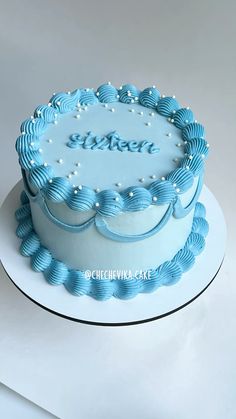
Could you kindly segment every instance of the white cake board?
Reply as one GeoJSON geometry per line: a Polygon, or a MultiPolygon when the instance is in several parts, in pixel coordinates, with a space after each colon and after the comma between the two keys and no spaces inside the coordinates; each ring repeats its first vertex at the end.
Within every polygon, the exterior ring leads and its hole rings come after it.
{"type": "Polygon", "coordinates": [[[15,285],[24,295],[43,308],[53,313],[71,320],[96,325],[113,326],[130,325],[155,320],[175,312],[193,301],[210,285],[220,269],[224,256],[226,240],[226,227],[222,210],[212,193],[204,186],[199,201],[205,205],[210,228],[206,241],[206,246],[202,254],[197,257],[195,265],[189,272],[185,273],[177,284],[167,287],[162,287],[152,294],[140,294],[132,300],[120,300],[113,298],[107,301],[97,301],[87,296],[79,297],[73,296],[62,286],[51,286],[47,283],[42,274],[33,272],[30,266],[30,259],[20,255],[19,250],[20,241],[15,234],[17,223],[14,217],[14,212],[19,206],[20,193],[24,188],[21,180],[11,191],[6,198],[1,208],[0,215],[0,222],[2,226],[0,248],[1,261],[8,276],[15,285]]]}

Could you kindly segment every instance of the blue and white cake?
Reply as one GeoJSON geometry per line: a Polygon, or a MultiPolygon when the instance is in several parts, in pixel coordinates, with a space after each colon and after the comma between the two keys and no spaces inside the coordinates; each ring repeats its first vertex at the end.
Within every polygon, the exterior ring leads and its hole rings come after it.
{"type": "Polygon", "coordinates": [[[129,83],[117,89],[108,82],[97,89],[78,89],[72,92],[54,94],[48,104],[38,106],[33,115],[21,124],[21,133],[16,142],[24,183],[20,208],[15,212],[18,221],[17,236],[22,239],[20,250],[23,256],[30,256],[32,270],[43,273],[49,284],[56,285],[63,284],[70,293],[79,296],[87,295],[102,301],[111,297],[129,299],[140,293],[154,292],[161,286],[175,284],[194,263],[197,255],[203,250],[208,229],[204,207],[198,200],[203,185],[204,163],[210,148],[206,140],[204,127],[196,121],[193,112],[188,108],[182,108],[174,97],[162,96],[154,85],[141,91],[129,83]]]}

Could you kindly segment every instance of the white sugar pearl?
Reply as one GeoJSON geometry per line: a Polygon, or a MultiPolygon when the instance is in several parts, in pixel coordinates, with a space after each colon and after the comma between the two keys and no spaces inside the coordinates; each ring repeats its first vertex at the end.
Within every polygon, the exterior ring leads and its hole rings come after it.
{"type": "Polygon", "coordinates": [[[115,201],[118,202],[119,201],[119,197],[117,197],[119,196],[115,197],[115,201]]]}
{"type": "Polygon", "coordinates": [[[45,162],[43,163],[44,167],[47,167],[49,165],[45,162]]]}
{"type": "Polygon", "coordinates": [[[173,123],[174,123],[174,119],[171,119],[170,122],[173,123]]]}
{"type": "Polygon", "coordinates": [[[133,109],[129,109],[129,112],[134,113],[134,109],[132,108],[133,109]]]}
{"type": "Polygon", "coordinates": [[[172,135],[170,132],[166,134],[168,137],[171,137],[172,135]]]}
{"type": "Polygon", "coordinates": [[[74,172],[73,170],[73,174],[76,175],[79,173],[75,170],[74,172]]]}
{"type": "Polygon", "coordinates": [[[106,102],[103,106],[106,108],[108,108],[108,104],[106,102]]]}
{"type": "Polygon", "coordinates": [[[59,107],[61,103],[62,102],[58,101],[56,103],[59,107]]]}
{"type": "Polygon", "coordinates": [[[173,183],[173,184],[174,189],[177,185],[176,183],[173,183]]]}
{"type": "Polygon", "coordinates": [[[121,182],[117,182],[116,185],[117,187],[121,187],[122,186],[121,182]]]}
{"type": "Polygon", "coordinates": [[[111,112],[115,112],[115,109],[113,108],[110,109],[111,112]]]}
{"type": "Polygon", "coordinates": [[[209,143],[208,144],[207,142],[206,147],[209,148],[209,143]]]}
{"type": "Polygon", "coordinates": [[[156,179],[156,175],[154,174],[150,176],[152,180],[153,179],[156,179]]]}
{"type": "Polygon", "coordinates": [[[176,188],[176,192],[179,193],[180,192],[180,188],[176,188]]]}
{"type": "Polygon", "coordinates": [[[174,109],[172,113],[175,114],[176,112],[174,109]]]}
{"type": "Polygon", "coordinates": [[[187,157],[191,160],[194,158],[192,157],[194,156],[190,155],[187,157]]]}
{"type": "Polygon", "coordinates": [[[164,175],[163,177],[162,175],[161,180],[164,181],[165,179],[164,175]]]}
{"type": "Polygon", "coordinates": [[[155,203],[157,201],[157,197],[155,196],[154,195],[152,199],[155,203]]]}
{"type": "Polygon", "coordinates": [[[82,185],[79,185],[78,188],[80,190],[82,190],[82,185]]]}
{"type": "Polygon", "coordinates": [[[142,183],[144,183],[145,179],[143,177],[138,180],[142,183]]]}
{"type": "Polygon", "coordinates": [[[136,95],[135,100],[136,101],[138,101],[138,97],[136,95]]]}
{"type": "Polygon", "coordinates": [[[74,193],[75,194],[79,193],[78,192],[75,188],[74,193]]]}
{"type": "Polygon", "coordinates": [[[100,188],[96,188],[95,191],[97,193],[101,192],[100,191],[100,188]]]}
{"type": "Polygon", "coordinates": [[[52,139],[48,139],[48,143],[52,143],[53,142],[52,139]]]}
{"type": "Polygon", "coordinates": [[[34,160],[30,160],[30,164],[32,165],[36,162],[34,160]]]}
{"type": "Polygon", "coordinates": [[[49,179],[48,182],[51,183],[53,182],[52,179],[49,179]]]}
{"type": "Polygon", "coordinates": [[[40,153],[44,152],[43,151],[40,147],[38,151],[40,152],[38,153],[40,153]]]}
{"type": "Polygon", "coordinates": [[[77,114],[76,116],[75,114],[75,118],[79,119],[80,118],[80,114],[77,114]]]}
{"type": "Polygon", "coordinates": [[[174,162],[178,162],[180,160],[178,158],[174,158],[173,160],[174,162]]]}
{"type": "Polygon", "coordinates": [[[106,83],[109,85],[111,85],[111,82],[109,81],[106,83]]]}
{"type": "Polygon", "coordinates": [[[72,176],[72,175],[71,172],[68,176],[69,180],[72,176]]]}
{"type": "Polygon", "coordinates": [[[205,154],[201,154],[201,156],[204,160],[205,157],[205,154]]]}
{"type": "Polygon", "coordinates": [[[131,92],[129,90],[127,93],[128,98],[129,97],[131,97],[131,92]]]}
{"type": "Polygon", "coordinates": [[[185,167],[187,171],[188,169],[189,171],[190,167],[188,165],[185,167]]]}
{"type": "Polygon", "coordinates": [[[132,192],[130,192],[128,193],[129,197],[133,197],[134,195],[134,193],[132,192]]]}
{"type": "Polygon", "coordinates": [[[139,115],[143,116],[144,112],[142,110],[141,112],[140,110],[139,115]]]}
{"type": "Polygon", "coordinates": [[[155,115],[154,112],[150,112],[149,115],[153,117],[155,115]]]}
{"type": "Polygon", "coordinates": [[[96,96],[99,96],[99,92],[96,92],[96,96]]]}
{"type": "Polygon", "coordinates": [[[147,126],[151,126],[151,122],[146,122],[145,125],[147,126]]]}
{"type": "Polygon", "coordinates": [[[62,164],[63,163],[63,159],[61,157],[59,160],[58,158],[58,163],[62,164]]]}
{"type": "Polygon", "coordinates": [[[55,119],[53,123],[55,124],[53,125],[55,125],[59,124],[58,123],[57,119],[56,121],[55,119]]]}
{"type": "Polygon", "coordinates": [[[181,143],[177,143],[176,145],[177,147],[181,147],[181,143]]]}
{"type": "Polygon", "coordinates": [[[150,89],[149,91],[149,95],[152,95],[152,91],[150,89]]]}
{"type": "Polygon", "coordinates": [[[79,163],[78,161],[76,164],[77,167],[80,167],[81,165],[80,161],[79,163]]]}
{"type": "Polygon", "coordinates": [[[99,202],[96,202],[95,205],[95,207],[99,207],[100,206],[99,202]]]}

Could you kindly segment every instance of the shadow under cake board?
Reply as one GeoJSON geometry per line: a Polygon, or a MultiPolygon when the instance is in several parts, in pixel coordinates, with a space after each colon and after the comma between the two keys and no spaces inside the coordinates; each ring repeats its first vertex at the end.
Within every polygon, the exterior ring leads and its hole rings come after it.
{"type": "Polygon", "coordinates": [[[48,284],[41,273],[35,273],[30,266],[30,259],[20,255],[19,250],[20,240],[14,235],[17,224],[14,218],[14,212],[18,208],[20,193],[23,189],[23,184],[21,180],[9,193],[2,206],[0,213],[0,218],[2,226],[1,255],[2,264],[7,275],[16,287],[28,298],[39,306],[52,313],[67,319],[87,324],[105,326],[118,326],[133,325],[153,321],[174,313],[192,302],[204,292],[212,282],[219,271],[223,261],[226,241],[226,229],[223,212],[213,195],[205,185],[199,200],[205,205],[207,213],[206,217],[209,223],[209,232],[206,238],[206,246],[202,254],[197,256],[195,264],[191,270],[184,274],[178,283],[172,286],[160,287],[156,292],[149,294],[141,294],[130,300],[120,300],[113,298],[107,301],[97,301],[88,296],[79,297],[69,294],[63,286],[52,286],[48,284]]]}

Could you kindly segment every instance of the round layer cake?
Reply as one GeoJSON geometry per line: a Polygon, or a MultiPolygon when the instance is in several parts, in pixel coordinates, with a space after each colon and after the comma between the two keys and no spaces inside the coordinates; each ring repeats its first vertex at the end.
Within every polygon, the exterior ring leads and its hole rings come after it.
{"type": "Polygon", "coordinates": [[[30,257],[33,270],[43,272],[48,283],[56,285],[63,284],[69,292],[77,296],[87,295],[103,301],[111,297],[127,299],[142,293],[153,292],[163,285],[171,285],[177,282],[185,271],[191,268],[197,255],[203,250],[208,229],[203,205],[198,202],[203,183],[204,162],[208,154],[209,146],[206,140],[204,127],[196,121],[191,108],[182,108],[174,97],[161,96],[155,85],[141,91],[129,83],[117,89],[108,82],[97,89],[78,89],[72,92],[54,94],[48,104],[37,106],[33,116],[22,123],[21,133],[16,142],[25,189],[21,196],[21,207],[15,212],[19,223],[17,234],[22,240],[20,249],[22,254],[30,257]]]}

